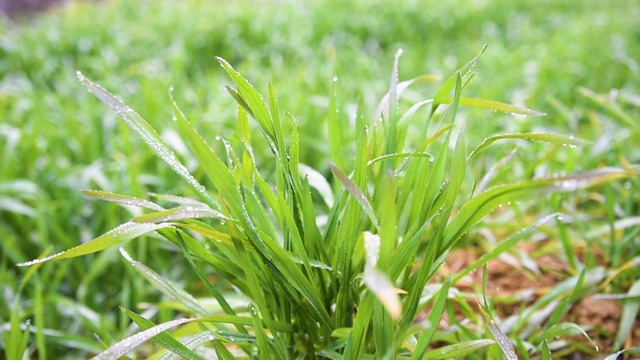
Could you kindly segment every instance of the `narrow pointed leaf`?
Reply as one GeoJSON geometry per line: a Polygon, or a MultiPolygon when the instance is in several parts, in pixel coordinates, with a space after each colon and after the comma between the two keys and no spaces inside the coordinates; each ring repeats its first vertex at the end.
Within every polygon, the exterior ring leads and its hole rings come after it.
{"type": "MultiPolygon", "coordinates": [[[[176,356],[191,360],[200,360],[204,359],[166,332],[162,332],[155,337],[154,341],[169,351],[176,356]]],[[[121,310],[127,314],[142,330],[146,330],[156,326],[153,322],[127,309],[121,308],[121,310]]]]}
{"type": "Polygon", "coordinates": [[[563,177],[538,179],[494,187],[478,195],[465,203],[456,216],[447,227],[444,234],[445,238],[443,248],[448,248],[481,219],[495,208],[500,205],[512,202],[524,201],[536,199],[543,195],[555,192],[569,192],[625,178],[631,175],[630,171],[614,168],[604,168],[591,171],[578,173],[563,177]]]}
{"type": "Polygon", "coordinates": [[[164,293],[186,306],[195,313],[202,315],[207,315],[207,312],[202,305],[200,305],[196,299],[188,293],[143,264],[131,258],[129,254],[122,248],[120,248],[120,253],[128,262],[157,288],[164,293]]]}
{"type": "Polygon", "coordinates": [[[163,332],[174,327],[196,320],[196,319],[183,319],[169,321],[155,326],[128,337],[113,345],[93,358],[93,360],[116,360],[125,355],[133,349],[163,332]]]}
{"type": "Polygon", "coordinates": [[[41,259],[37,259],[27,262],[16,264],[19,266],[28,266],[56,259],[63,259],[76,257],[100,251],[125,242],[151,232],[164,228],[171,227],[171,225],[164,223],[159,224],[127,222],[88,242],[70,249],[41,259]]]}
{"type": "Polygon", "coordinates": [[[590,144],[588,141],[570,136],[548,133],[512,133],[510,134],[502,134],[493,136],[484,140],[482,144],[475,148],[469,156],[470,159],[476,156],[490,145],[496,141],[504,139],[522,139],[532,141],[546,142],[566,146],[582,146],[590,144]]]}
{"type": "Polygon", "coordinates": [[[480,340],[476,340],[466,341],[447,346],[427,352],[422,359],[453,359],[464,358],[468,355],[476,352],[496,344],[495,340],[487,339],[482,339],[480,340]]]}
{"type": "MultiPolygon", "coordinates": [[[[485,322],[487,327],[499,346],[507,360],[518,360],[515,350],[508,337],[502,330],[491,316],[483,306],[476,300],[477,304],[478,302],[478,307],[485,322]]],[[[483,296],[486,292],[486,278],[485,278],[484,283],[485,291],[483,291],[483,296]]],[[[485,277],[486,277],[486,267],[485,269],[485,277]]]]}
{"type": "Polygon", "coordinates": [[[156,223],[173,221],[187,219],[211,218],[226,221],[230,221],[232,220],[217,211],[205,206],[180,206],[178,207],[143,215],[134,219],[135,222],[140,223],[156,223]]]}
{"type": "Polygon", "coordinates": [[[124,205],[128,205],[133,206],[150,209],[156,211],[162,211],[165,209],[160,206],[148,200],[144,199],[137,198],[132,196],[124,195],[103,191],[94,190],[83,190],[82,193],[87,196],[98,199],[102,200],[116,203],[124,205]]]}
{"type": "Polygon", "coordinates": [[[201,184],[192,176],[184,165],[180,163],[173,152],[163,141],[153,128],[136,112],[103,88],[85,77],[79,71],[77,74],[78,79],[86,88],[114,111],[120,117],[126,122],[129,127],[137,133],[156,155],[166,163],[173,170],[186,181],[188,185],[212,207],[217,207],[216,202],[201,184]]]}
{"type": "MultiPolygon", "coordinates": [[[[478,108],[515,115],[538,116],[546,116],[546,113],[533,110],[509,104],[496,101],[476,98],[460,97],[460,105],[462,106],[478,108]]],[[[450,98],[442,99],[442,104],[449,104],[454,100],[450,98]]]]}
{"type": "Polygon", "coordinates": [[[330,164],[331,171],[338,180],[360,205],[377,229],[379,227],[379,223],[372,207],[367,197],[361,189],[339,168],[335,164],[330,164]]]}

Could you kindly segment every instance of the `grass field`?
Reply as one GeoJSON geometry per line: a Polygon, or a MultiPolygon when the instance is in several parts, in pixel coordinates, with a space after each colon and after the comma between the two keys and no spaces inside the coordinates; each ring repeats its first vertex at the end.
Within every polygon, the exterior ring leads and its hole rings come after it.
{"type": "Polygon", "coordinates": [[[0,282],[3,294],[0,304],[0,352],[7,358],[87,358],[150,325],[135,313],[158,324],[194,316],[226,316],[230,318],[181,325],[171,334],[136,348],[139,357],[161,357],[165,347],[188,358],[259,356],[351,358],[496,358],[509,350],[495,344],[508,337],[521,358],[558,358],[579,352],[596,359],[640,345],[638,314],[640,287],[640,228],[637,166],[640,160],[640,6],[634,1],[407,1],[391,6],[388,1],[121,1],[87,5],[73,3],[29,20],[0,22],[0,282]],[[113,237],[130,255],[123,256],[116,246],[79,257],[19,268],[15,265],[86,243],[134,217],[135,223],[174,226],[125,243],[127,235],[113,237]],[[197,207],[206,214],[193,221],[193,212],[170,218],[141,218],[149,210],[113,203],[114,195],[80,192],[90,188],[175,205],[176,199],[148,194],[170,194],[199,199],[198,206],[178,199],[178,205],[197,207]],[[160,136],[143,137],[108,108],[117,106],[88,82],[78,82],[77,71],[108,90],[141,115],[160,136]],[[162,141],[207,190],[207,196],[155,155],[162,141]],[[171,342],[189,334],[213,336],[203,347],[211,352],[198,355],[171,342]],[[169,88],[176,103],[221,160],[213,161],[171,103],[169,88]],[[424,76],[402,92],[391,81],[398,48],[403,50],[396,71],[400,82],[424,76]],[[497,284],[505,276],[527,286],[511,291],[497,284]],[[241,87],[246,78],[265,99],[267,112],[248,88],[241,87]],[[488,45],[471,71],[456,72],[488,45]],[[301,180],[298,162],[314,170],[308,181],[301,180]],[[546,116],[510,115],[524,108],[544,112],[546,116]],[[406,118],[401,116],[425,99],[434,99],[406,118]],[[487,99],[517,106],[513,109],[470,99],[487,99]],[[485,188],[496,202],[478,205],[485,188]],[[514,185],[512,195],[500,193],[500,184],[514,185]],[[608,315],[589,324],[589,311],[608,315]],[[271,100],[269,82],[277,98],[279,117],[271,100]],[[197,305],[175,288],[181,288],[198,299],[197,305]],[[496,142],[472,153],[488,137],[496,142]],[[238,89],[239,102],[224,88],[238,89]],[[377,108],[386,92],[389,106],[377,108]],[[599,353],[581,331],[598,343],[599,353]],[[509,263],[504,275],[494,270],[509,263]],[[468,215],[477,204],[478,218],[468,215]],[[512,138],[490,138],[507,132],[512,138]],[[483,263],[490,263],[483,279],[483,263]]]}

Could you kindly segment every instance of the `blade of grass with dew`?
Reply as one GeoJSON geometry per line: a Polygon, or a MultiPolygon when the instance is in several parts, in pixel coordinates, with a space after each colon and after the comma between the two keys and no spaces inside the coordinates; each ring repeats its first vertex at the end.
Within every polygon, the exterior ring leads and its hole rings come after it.
{"type": "Polygon", "coordinates": [[[180,206],[178,207],[142,215],[133,219],[134,222],[139,223],[155,223],[170,222],[179,220],[209,218],[224,221],[234,221],[217,211],[205,206],[180,206]]]}
{"type": "MultiPolygon", "coordinates": [[[[189,360],[203,360],[203,358],[194,352],[172,336],[166,332],[162,332],[152,339],[154,342],[173,353],[189,360]]],[[[121,308],[121,311],[127,314],[142,330],[147,330],[157,325],[149,320],[125,308],[121,308]]]]}
{"type": "Polygon", "coordinates": [[[448,248],[455,242],[483,217],[499,205],[507,203],[536,199],[545,194],[556,192],[569,192],[625,178],[631,175],[628,171],[614,168],[603,168],[596,170],[574,174],[562,177],[529,180],[513,184],[497,186],[486,191],[476,196],[463,205],[459,212],[446,229],[444,247],[448,248]]]}
{"type": "Polygon", "coordinates": [[[512,134],[501,134],[490,137],[486,139],[477,147],[473,150],[469,156],[469,159],[472,159],[489,146],[496,141],[504,139],[521,139],[533,141],[546,142],[566,146],[584,146],[590,144],[588,141],[570,136],[548,133],[514,133],[512,134]]]}
{"type": "Polygon", "coordinates": [[[148,200],[144,199],[137,198],[132,196],[124,195],[103,191],[96,190],[83,190],[81,193],[89,197],[97,199],[116,203],[124,205],[134,206],[148,209],[156,211],[161,211],[166,210],[158,205],[148,200]]]}
{"type": "MultiPolygon", "coordinates": [[[[487,327],[497,343],[501,349],[506,359],[511,360],[518,360],[515,350],[509,339],[506,334],[502,331],[495,321],[483,306],[479,302],[476,298],[476,300],[478,307],[487,327]]],[[[484,293],[486,289],[482,291],[484,293]]]]}
{"type": "Polygon", "coordinates": [[[592,344],[596,352],[598,352],[599,348],[597,345],[581,327],[573,323],[564,322],[551,326],[538,335],[540,338],[547,339],[555,339],[562,336],[582,335],[592,344]]]}
{"type": "Polygon", "coordinates": [[[432,350],[425,353],[422,359],[435,359],[433,360],[463,358],[469,355],[496,344],[495,340],[487,339],[483,339],[479,340],[475,340],[459,342],[459,343],[442,347],[438,349],[432,350]]]}
{"type": "Polygon", "coordinates": [[[331,85],[330,92],[328,114],[327,122],[329,138],[328,136],[329,143],[330,157],[335,164],[340,168],[344,168],[344,124],[341,124],[337,106],[336,89],[338,78],[334,77],[331,85]]]}
{"type": "Polygon", "coordinates": [[[91,359],[93,360],[116,360],[125,355],[138,346],[153,338],[167,330],[196,320],[197,319],[181,318],[183,319],[172,320],[152,327],[148,329],[127,337],[124,339],[118,342],[96,356],[91,359]]]}
{"type": "Polygon", "coordinates": [[[250,109],[260,128],[269,142],[274,152],[277,151],[275,135],[272,120],[268,110],[261,96],[250,83],[225,60],[220,57],[215,57],[218,61],[232,79],[238,88],[238,92],[247,105],[250,109]]]}
{"type": "MultiPolygon", "coordinates": [[[[617,350],[621,348],[634,326],[634,319],[636,319],[640,308],[640,300],[636,299],[628,299],[624,301],[621,317],[614,343],[614,349],[617,350]]],[[[630,296],[636,296],[640,295],[640,280],[636,280],[629,289],[627,294],[630,296]]]]}
{"type": "Polygon", "coordinates": [[[336,178],[353,197],[362,208],[376,228],[379,228],[379,223],[372,206],[364,192],[360,189],[356,183],[352,180],[339,168],[334,164],[329,164],[332,172],[336,178]]]}
{"type": "Polygon", "coordinates": [[[72,248],[43,258],[17,264],[17,266],[30,266],[52,260],[57,260],[76,257],[97,252],[122,243],[157,230],[171,227],[171,225],[164,223],[158,224],[128,222],[120,225],[99,237],[81,245],[72,248]]]}
{"type": "Polygon", "coordinates": [[[456,87],[457,77],[459,74],[463,74],[463,81],[466,82],[472,75],[471,71],[475,66],[479,57],[483,54],[487,47],[487,45],[484,45],[481,51],[473,58],[466,64],[460,68],[451,76],[444,83],[437,92],[433,99],[432,114],[433,115],[439,106],[447,97],[451,91],[456,87]]]}
{"type": "Polygon", "coordinates": [[[123,248],[119,248],[120,252],[123,258],[126,260],[153,285],[159,290],[165,294],[178,301],[184,305],[196,314],[202,315],[206,315],[209,313],[198,302],[192,295],[181,289],[174,284],[143,264],[131,258],[131,257],[123,248]]]}
{"type": "MultiPolygon", "coordinates": [[[[212,340],[215,336],[215,331],[211,330],[206,330],[186,337],[181,339],[181,343],[189,349],[193,350],[207,342],[212,340]]],[[[161,357],[160,355],[159,360],[181,360],[180,355],[172,352],[165,352],[161,357]]]]}
{"type": "MultiPolygon", "coordinates": [[[[483,99],[475,98],[461,97],[460,102],[461,106],[471,107],[483,109],[515,115],[538,116],[546,116],[546,113],[541,112],[501,102],[483,99]]],[[[450,98],[442,99],[442,104],[449,104],[454,100],[450,98]]]]}
{"type": "MultiPolygon", "coordinates": [[[[190,253],[188,243],[199,244],[192,237],[178,229],[164,229],[159,232],[164,237],[178,246],[191,267],[207,290],[209,290],[225,313],[231,315],[235,315],[235,312],[222,295],[217,285],[211,283],[209,279],[205,276],[200,268],[196,266],[190,253]]],[[[244,282],[240,282],[235,285],[244,290],[244,282]]],[[[246,332],[246,330],[239,328],[238,330],[242,332],[246,332]]],[[[206,256],[200,255],[200,257],[206,258],[206,256]]],[[[194,250],[195,255],[199,253],[194,250]]]]}
{"type": "MultiPolygon", "coordinates": [[[[244,206],[241,194],[233,174],[225,164],[215,153],[191,125],[177,105],[177,103],[172,99],[174,114],[178,123],[181,134],[187,139],[188,143],[205,172],[223,198],[230,210],[230,217],[235,219],[241,224],[243,229],[248,232],[248,238],[252,243],[262,254],[266,254],[266,249],[260,239],[255,233],[254,227],[244,206]]],[[[225,210],[221,212],[225,215],[225,210]]]]}
{"type": "Polygon", "coordinates": [[[163,141],[153,128],[138,114],[132,109],[103,88],[82,75],[79,71],[77,74],[78,79],[88,90],[109,107],[120,117],[124,120],[131,129],[135,131],[157,156],[165,162],[173,170],[186,181],[189,186],[210,206],[215,209],[218,207],[216,202],[202,185],[192,176],[184,165],[180,163],[173,152],[163,141]]]}

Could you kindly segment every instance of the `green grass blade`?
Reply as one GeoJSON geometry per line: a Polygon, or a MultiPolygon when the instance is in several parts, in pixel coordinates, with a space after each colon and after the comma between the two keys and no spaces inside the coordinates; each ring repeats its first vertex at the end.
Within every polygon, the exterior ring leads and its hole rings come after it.
{"type": "Polygon", "coordinates": [[[188,307],[192,311],[197,314],[203,315],[207,315],[208,313],[201,304],[200,305],[196,299],[188,293],[143,264],[132,259],[130,255],[122,248],[119,248],[120,252],[123,257],[155,287],[164,293],[188,307]]]}
{"type": "Polygon", "coordinates": [[[471,71],[475,66],[480,55],[486,50],[487,46],[485,45],[479,53],[466,64],[457,70],[452,76],[448,78],[435,95],[433,100],[432,115],[444,100],[446,100],[450,92],[455,88],[458,74],[462,74],[464,82],[471,77],[472,75],[471,71]]]}
{"type": "Polygon", "coordinates": [[[171,225],[164,223],[160,224],[127,222],[96,238],[88,242],[65,251],[39,259],[17,264],[17,266],[30,266],[52,260],[56,260],[76,257],[100,251],[125,242],[151,232],[161,229],[171,227],[171,225]]]}
{"type": "MultiPolygon", "coordinates": [[[[173,353],[183,358],[191,360],[203,360],[203,358],[194,352],[172,336],[166,332],[162,332],[155,337],[153,341],[173,353]]],[[[149,320],[125,308],[120,309],[129,316],[142,330],[147,330],[157,325],[149,320]]]]}
{"type": "Polygon", "coordinates": [[[513,133],[511,134],[501,134],[490,137],[486,139],[477,147],[473,150],[469,156],[469,159],[472,159],[489,146],[496,141],[504,139],[521,139],[533,141],[546,142],[566,146],[583,146],[591,143],[588,141],[570,136],[548,133],[513,133]]]}
{"type": "Polygon", "coordinates": [[[496,344],[495,340],[487,339],[483,339],[479,340],[464,341],[456,344],[450,345],[425,353],[422,359],[450,359],[465,358],[465,356],[472,354],[488,347],[496,344]]]}
{"type": "MultiPolygon", "coordinates": [[[[539,116],[546,116],[546,113],[524,108],[509,104],[496,101],[475,98],[461,97],[460,102],[461,106],[471,107],[506,113],[514,115],[539,116]]],[[[454,101],[450,98],[442,99],[442,104],[448,104],[454,101]]]]}
{"type": "Polygon", "coordinates": [[[570,192],[604,183],[621,179],[631,175],[629,171],[613,168],[603,168],[596,170],[579,173],[563,177],[539,179],[525,181],[514,184],[504,185],[492,188],[478,195],[465,203],[456,216],[447,227],[444,234],[445,238],[444,246],[441,250],[449,247],[482,218],[496,207],[502,204],[536,199],[543,195],[555,192],[570,192]]]}
{"type": "Polygon", "coordinates": [[[344,168],[345,164],[344,163],[344,124],[341,124],[338,114],[336,92],[337,77],[334,77],[331,88],[329,104],[327,124],[328,128],[330,157],[333,162],[340,168],[344,168]]]}
{"type": "Polygon", "coordinates": [[[539,336],[545,339],[554,339],[563,336],[581,335],[585,337],[594,347],[596,351],[600,351],[597,345],[581,327],[573,323],[562,323],[556,324],[543,331],[539,336]]]}
{"type": "Polygon", "coordinates": [[[250,109],[259,126],[270,142],[274,151],[277,149],[272,145],[276,143],[275,135],[272,122],[271,117],[262,97],[248,81],[225,60],[219,57],[215,57],[218,61],[227,72],[238,88],[239,95],[250,109]]]}
{"type": "Polygon", "coordinates": [[[208,204],[213,207],[217,208],[216,202],[201,184],[192,176],[184,165],[180,163],[173,152],[164,142],[152,127],[136,112],[103,88],[85,77],[78,71],[77,76],[79,81],[92,93],[99,99],[108,106],[120,117],[124,120],[131,129],[135,131],[157,156],[165,162],[173,170],[186,181],[189,186],[208,204]]]}
{"type": "MultiPolygon", "coordinates": [[[[486,309],[476,300],[477,304],[478,302],[478,307],[485,322],[487,327],[499,346],[503,354],[507,360],[518,360],[515,350],[508,337],[503,331],[497,324],[486,309]]],[[[484,287],[483,296],[486,292],[486,268],[485,266],[484,281],[484,287]]]]}
{"type": "Polygon", "coordinates": [[[194,319],[183,318],[166,322],[152,327],[146,330],[139,332],[124,339],[118,342],[96,356],[91,359],[93,360],[117,360],[138,346],[153,338],[167,330],[196,320],[194,319]]]}
{"type": "Polygon", "coordinates": [[[357,184],[353,181],[339,168],[333,164],[329,164],[332,172],[336,178],[354,198],[362,208],[377,229],[379,225],[377,218],[373,209],[367,197],[363,191],[359,188],[357,184]]]}
{"type": "Polygon", "coordinates": [[[187,219],[194,219],[209,218],[224,221],[233,221],[219,212],[210,208],[207,206],[180,206],[175,208],[160,211],[136,217],[133,221],[137,223],[155,223],[168,222],[187,219]]]}
{"type": "Polygon", "coordinates": [[[166,210],[158,205],[148,200],[134,197],[132,196],[118,194],[104,191],[96,190],[83,190],[82,193],[87,196],[97,199],[116,203],[124,205],[133,206],[144,208],[156,211],[161,211],[166,210]]]}

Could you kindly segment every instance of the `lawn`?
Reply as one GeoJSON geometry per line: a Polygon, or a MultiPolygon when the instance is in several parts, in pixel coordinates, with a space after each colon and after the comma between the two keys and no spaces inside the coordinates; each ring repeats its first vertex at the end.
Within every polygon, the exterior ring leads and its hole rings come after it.
{"type": "Polygon", "coordinates": [[[407,1],[391,6],[388,1],[120,1],[91,4],[74,2],[29,19],[0,21],[0,285],[0,352],[8,358],[88,358],[113,345],[129,356],[160,358],[167,349],[183,357],[360,358],[508,358],[512,347],[520,358],[604,357],[639,345],[640,243],[638,179],[640,118],[640,6],[634,1],[597,2],[577,1],[407,1]],[[156,324],[166,324],[169,331],[130,350],[117,342],[156,324]],[[81,245],[80,249],[30,267],[16,265],[81,245]],[[188,334],[203,340],[184,347],[188,334]],[[122,108],[118,98],[142,117],[122,108]],[[127,230],[109,232],[124,222],[127,230]]]}

